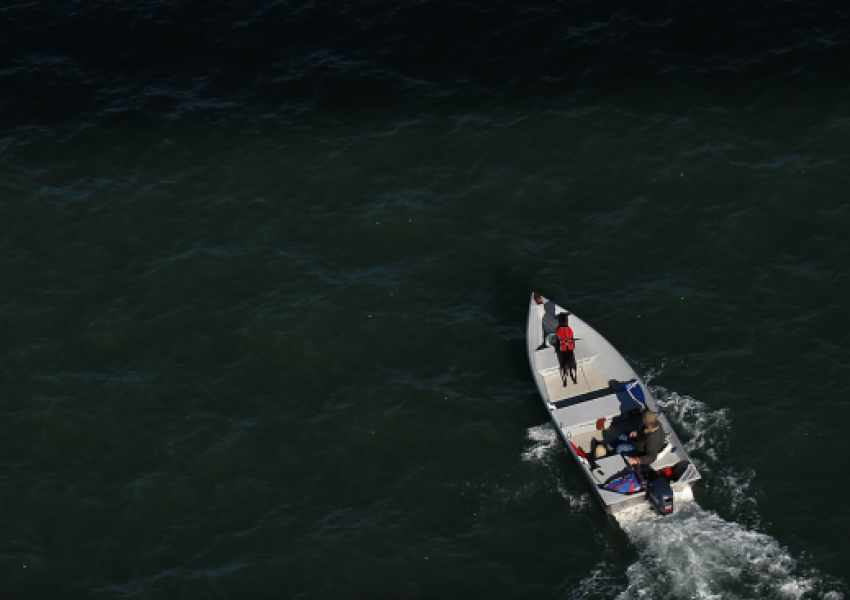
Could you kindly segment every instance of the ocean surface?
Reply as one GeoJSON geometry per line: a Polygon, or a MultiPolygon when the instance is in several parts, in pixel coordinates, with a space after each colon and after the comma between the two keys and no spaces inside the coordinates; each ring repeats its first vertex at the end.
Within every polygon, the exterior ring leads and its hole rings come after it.
{"type": "Polygon", "coordinates": [[[280,598],[317,599],[850,598],[850,521],[847,517],[850,409],[850,6],[837,2],[464,0],[188,2],[60,2],[8,0],[0,15],[0,599],[132,598],[137,599],[280,598]],[[530,292],[551,297],[592,325],[621,351],[650,386],[704,474],[692,501],[663,519],[642,510],[607,517],[547,420],[527,363],[524,334],[530,292]]]}

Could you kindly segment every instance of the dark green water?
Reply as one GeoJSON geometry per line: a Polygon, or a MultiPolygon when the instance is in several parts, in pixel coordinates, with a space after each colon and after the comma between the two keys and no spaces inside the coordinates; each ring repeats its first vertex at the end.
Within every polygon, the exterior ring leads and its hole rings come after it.
{"type": "Polygon", "coordinates": [[[410,0],[328,3],[317,0],[70,2],[8,0],[0,9],[0,414],[0,599],[228,599],[845,598],[850,593],[847,446],[850,231],[849,10],[823,0],[678,2],[410,0]],[[607,337],[649,382],[704,475],[695,497],[665,521],[638,510],[615,519],[605,515],[547,422],[524,355],[526,308],[534,290],[569,308],[607,337]]]}
{"type": "Polygon", "coordinates": [[[2,591],[8,598],[241,598],[820,597],[845,595],[850,528],[845,518],[848,408],[844,389],[848,374],[848,147],[847,91],[826,85],[806,91],[750,86],[737,93],[710,87],[606,90],[572,102],[521,97],[504,106],[443,106],[423,115],[360,110],[342,116],[317,112],[290,121],[181,119],[173,125],[135,123],[19,139],[2,153],[2,461],[2,591]],[[620,523],[605,515],[551,430],[530,376],[523,339],[528,295],[533,289],[557,300],[599,329],[649,380],[706,475],[691,505],[665,523],[641,517],[620,523]]]}

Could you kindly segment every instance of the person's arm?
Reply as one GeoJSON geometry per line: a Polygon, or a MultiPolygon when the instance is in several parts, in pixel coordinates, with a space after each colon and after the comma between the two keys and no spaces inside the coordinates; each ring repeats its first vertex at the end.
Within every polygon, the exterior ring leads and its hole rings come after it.
{"type": "MultiPolygon", "coordinates": [[[[629,433],[629,440],[632,444],[636,452],[643,454],[645,451],[646,434],[641,427],[629,433]]],[[[634,466],[642,464],[639,457],[628,457],[627,460],[628,464],[634,466]]]]}

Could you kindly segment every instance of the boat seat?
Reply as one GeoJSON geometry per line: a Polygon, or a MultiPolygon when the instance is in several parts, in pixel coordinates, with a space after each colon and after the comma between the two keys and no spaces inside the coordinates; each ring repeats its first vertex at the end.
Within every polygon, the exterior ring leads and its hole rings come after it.
{"type": "Polygon", "coordinates": [[[659,470],[674,465],[683,460],[687,460],[687,459],[681,446],[674,446],[671,439],[668,437],[664,446],[656,459],[651,465],[654,470],[659,470]]]}
{"type": "Polygon", "coordinates": [[[607,482],[614,478],[624,476],[632,472],[632,468],[628,466],[622,456],[618,455],[614,455],[592,461],[589,461],[591,466],[591,475],[597,483],[602,484],[607,482]]]}
{"type": "MultiPolygon", "coordinates": [[[[598,443],[606,443],[615,447],[620,443],[630,443],[629,441],[621,442],[617,437],[618,431],[607,429],[603,431],[596,430],[571,439],[576,446],[582,449],[589,458],[593,459],[593,450],[598,443]]],[[[673,466],[686,458],[679,447],[674,447],[669,437],[653,463],[644,469],[650,468],[654,470],[659,470],[669,466],[673,466]]],[[[595,459],[598,464],[613,458],[623,462],[619,455],[612,454],[600,459],[595,459]]]]}
{"type": "Polygon", "coordinates": [[[538,372],[545,376],[552,373],[556,374],[560,374],[560,366],[557,353],[552,346],[546,345],[536,350],[535,355],[535,362],[538,372]]]}

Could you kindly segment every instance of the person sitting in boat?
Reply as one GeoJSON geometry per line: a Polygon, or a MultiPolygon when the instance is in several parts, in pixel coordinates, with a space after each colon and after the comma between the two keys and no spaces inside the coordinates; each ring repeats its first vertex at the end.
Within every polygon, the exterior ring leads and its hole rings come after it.
{"type": "Polygon", "coordinates": [[[652,410],[646,410],[643,414],[643,426],[634,431],[629,434],[629,440],[632,444],[637,455],[626,458],[630,465],[634,465],[647,466],[654,462],[665,444],[665,435],[656,415],[652,410]]]}
{"type": "Polygon", "coordinates": [[[572,330],[568,325],[569,312],[563,312],[557,315],[558,325],[556,332],[559,343],[559,354],[563,385],[567,386],[567,375],[569,375],[575,385],[577,382],[576,362],[574,353],[575,345],[575,339],[572,330]]]}

